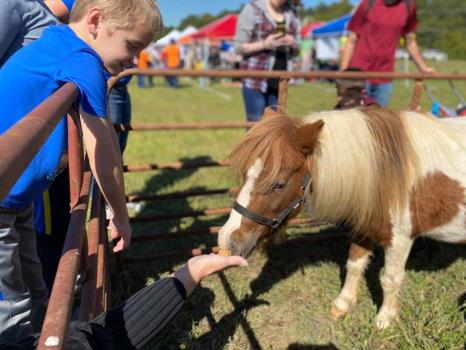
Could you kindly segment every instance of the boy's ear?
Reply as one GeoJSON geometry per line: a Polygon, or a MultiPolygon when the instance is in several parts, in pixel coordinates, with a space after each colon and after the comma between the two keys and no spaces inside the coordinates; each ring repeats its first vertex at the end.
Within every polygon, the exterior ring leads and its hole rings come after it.
{"type": "Polygon", "coordinates": [[[96,7],[93,7],[88,11],[87,16],[87,24],[89,33],[95,37],[98,33],[99,30],[101,26],[102,14],[101,9],[96,7]]]}
{"type": "Polygon", "coordinates": [[[308,124],[304,124],[299,127],[295,133],[294,137],[297,144],[301,150],[304,155],[306,156],[314,152],[317,144],[321,129],[324,125],[324,122],[321,120],[317,120],[316,122],[308,124]]]}

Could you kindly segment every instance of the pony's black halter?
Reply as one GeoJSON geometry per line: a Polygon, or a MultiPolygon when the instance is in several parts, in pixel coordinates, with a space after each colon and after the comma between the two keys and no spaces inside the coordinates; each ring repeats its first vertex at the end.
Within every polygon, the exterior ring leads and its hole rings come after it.
{"type": "Polygon", "coordinates": [[[304,178],[304,188],[305,188],[303,196],[299,196],[294,199],[292,203],[283,210],[280,213],[276,218],[270,219],[260,215],[239,204],[236,200],[233,205],[233,209],[243,216],[249,219],[258,224],[266,226],[272,231],[273,231],[280,227],[283,223],[288,217],[292,211],[299,207],[303,202],[306,194],[309,190],[312,180],[310,173],[306,172],[304,178]]]}

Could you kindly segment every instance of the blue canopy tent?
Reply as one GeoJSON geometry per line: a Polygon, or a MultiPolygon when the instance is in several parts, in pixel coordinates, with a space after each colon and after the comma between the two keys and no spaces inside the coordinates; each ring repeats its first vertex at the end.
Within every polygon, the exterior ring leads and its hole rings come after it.
{"type": "Polygon", "coordinates": [[[351,18],[351,14],[343,16],[328,22],[325,24],[317,28],[312,31],[312,36],[317,38],[318,37],[338,37],[347,34],[347,26],[351,18]]]}
{"type": "Polygon", "coordinates": [[[339,57],[340,45],[340,37],[347,34],[347,26],[351,18],[351,13],[328,22],[324,25],[317,28],[312,31],[312,36],[315,40],[316,58],[321,61],[337,61],[339,57]]]}

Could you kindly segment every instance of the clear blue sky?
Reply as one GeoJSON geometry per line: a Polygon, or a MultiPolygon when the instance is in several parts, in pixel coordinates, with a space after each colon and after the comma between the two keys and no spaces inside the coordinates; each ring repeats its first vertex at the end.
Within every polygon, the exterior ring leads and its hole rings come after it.
{"type": "MultiPolygon", "coordinates": [[[[191,14],[202,14],[207,12],[215,15],[224,10],[233,10],[238,9],[241,5],[250,2],[247,0],[158,0],[159,5],[164,19],[164,24],[167,26],[177,26],[183,18],[191,14]]],[[[304,7],[309,7],[314,6],[321,2],[328,3],[336,2],[336,0],[303,0],[304,7]]],[[[350,2],[354,4],[358,2],[358,0],[350,0],[350,2]]]]}

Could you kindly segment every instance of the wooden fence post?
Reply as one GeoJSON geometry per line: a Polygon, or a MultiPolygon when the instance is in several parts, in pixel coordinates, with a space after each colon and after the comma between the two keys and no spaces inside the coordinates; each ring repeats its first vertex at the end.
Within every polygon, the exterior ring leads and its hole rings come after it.
{"type": "Polygon", "coordinates": [[[282,77],[279,82],[279,98],[278,102],[279,108],[283,111],[287,110],[286,109],[287,102],[288,88],[288,78],[282,77]]]}
{"type": "Polygon", "coordinates": [[[424,90],[424,85],[423,80],[419,79],[417,80],[416,80],[412,97],[409,108],[414,111],[418,111],[420,108],[420,101],[422,94],[424,90]]]}

